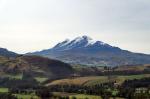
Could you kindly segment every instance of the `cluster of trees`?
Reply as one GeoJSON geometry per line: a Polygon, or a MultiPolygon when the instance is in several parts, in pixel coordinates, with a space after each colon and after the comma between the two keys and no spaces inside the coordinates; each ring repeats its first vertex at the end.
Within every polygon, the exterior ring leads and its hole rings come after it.
{"type": "Polygon", "coordinates": [[[42,88],[37,89],[35,93],[37,93],[35,94],[43,99],[49,98],[54,96],[53,95],[48,89],[49,88],[44,87],[40,87],[42,88]]]}
{"type": "Polygon", "coordinates": [[[106,99],[110,97],[123,97],[129,99],[150,99],[150,78],[145,78],[141,79],[127,80],[122,84],[123,85],[117,87],[115,86],[114,85],[115,82],[111,82],[107,83],[99,84],[91,86],[88,87],[88,86],[71,85],[57,85],[53,86],[55,85],[49,87],[49,91],[54,92],[61,92],[76,93],[81,94],[96,95],[100,96],[104,99],[106,99]],[[144,88],[147,90],[145,91],[140,93],[136,93],[136,92],[138,88],[144,88]],[[119,92],[115,95],[112,94],[113,89],[114,91],[115,89],[119,92]],[[108,90],[109,88],[110,90],[108,90]],[[110,91],[111,89],[112,91],[110,91]]]}
{"type": "Polygon", "coordinates": [[[18,98],[13,95],[9,93],[0,93],[0,99],[16,99],[18,98]]]}
{"type": "MultiPolygon", "coordinates": [[[[104,70],[107,70],[102,74],[105,75],[134,75],[145,74],[149,74],[150,72],[150,68],[146,68],[142,71],[137,71],[139,70],[135,71],[137,70],[129,70],[131,69],[127,70],[120,70],[120,71],[115,69],[119,68],[117,67],[104,67],[104,70]]],[[[135,67],[135,69],[136,69],[136,68],[135,67]]]]}
{"type": "Polygon", "coordinates": [[[109,91],[107,91],[108,88],[112,88],[113,87],[113,83],[115,82],[112,82],[108,83],[100,84],[92,86],[87,86],[73,85],[54,85],[49,87],[49,90],[52,92],[61,92],[76,93],[81,94],[96,95],[105,97],[106,96],[110,96],[108,97],[112,96],[112,93],[109,91]]]}
{"type": "Polygon", "coordinates": [[[32,88],[37,86],[40,84],[34,79],[26,77],[24,79],[24,77],[21,79],[15,79],[7,77],[3,78],[0,78],[0,87],[14,88],[27,88],[25,89],[30,88],[32,88]]]}
{"type": "Polygon", "coordinates": [[[125,71],[120,70],[120,71],[115,69],[119,68],[117,67],[107,67],[105,66],[103,70],[99,69],[97,68],[99,67],[92,67],[82,68],[81,70],[77,71],[78,74],[82,76],[88,76],[93,75],[100,76],[115,75],[134,75],[145,74],[149,74],[150,72],[150,68],[147,68],[142,71],[130,70],[123,70],[125,71]]]}
{"type": "Polygon", "coordinates": [[[122,87],[128,87],[133,88],[146,87],[146,88],[150,87],[150,77],[146,77],[148,78],[136,79],[132,80],[128,80],[124,81],[124,84],[123,82],[122,87]]]}
{"type": "MultiPolygon", "coordinates": [[[[123,97],[129,99],[150,99],[150,78],[146,78],[130,80],[126,80],[122,85],[117,87],[115,86],[115,82],[111,82],[111,81],[107,83],[98,84],[90,86],[74,85],[52,85],[48,87],[45,87],[39,84],[34,78],[27,74],[24,74],[22,79],[16,79],[4,78],[0,78],[0,87],[5,87],[9,88],[9,94],[0,94],[0,99],[3,97],[2,99],[16,99],[16,97],[11,94],[28,94],[35,93],[35,94],[43,99],[49,98],[51,97],[55,99],[57,98],[60,99],[69,99],[69,97],[68,96],[62,97],[64,96],[56,96],[51,93],[52,92],[61,92],[76,93],[81,94],[96,95],[100,96],[104,99],[108,99],[110,97],[123,97]],[[139,88],[145,88],[147,89],[143,92],[137,93],[137,89],[139,88]],[[115,95],[113,95],[112,92],[113,90],[117,90],[119,92],[115,95]],[[111,90],[108,90],[109,89],[111,90]]],[[[72,97],[75,99],[76,99],[76,97],[72,97]]]]}
{"type": "Polygon", "coordinates": [[[120,92],[119,95],[126,98],[131,99],[150,99],[150,78],[143,78],[141,79],[128,80],[124,81],[124,82],[119,88],[120,92]]]}

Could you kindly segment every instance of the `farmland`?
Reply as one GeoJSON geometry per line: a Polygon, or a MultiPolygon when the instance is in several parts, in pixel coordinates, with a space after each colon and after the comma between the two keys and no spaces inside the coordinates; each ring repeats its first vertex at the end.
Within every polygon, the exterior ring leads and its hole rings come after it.
{"type": "Polygon", "coordinates": [[[112,99],[114,96],[116,99],[133,98],[136,94],[136,99],[141,95],[144,97],[149,98],[150,95],[147,92],[149,92],[150,72],[149,74],[150,65],[127,66],[115,67],[87,67],[79,65],[78,66],[74,66],[59,61],[41,57],[37,56],[21,56],[16,58],[10,58],[0,57],[0,97],[8,97],[5,99],[30,99],[30,98],[34,99],[38,99],[42,98],[44,99],[48,97],[56,99],[65,99],[63,98],[72,99],[103,99],[107,98],[112,99]],[[137,92],[140,93],[139,90],[146,92],[138,95],[137,92]]]}
{"type": "Polygon", "coordinates": [[[7,93],[8,92],[8,88],[0,88],[0,93],[7,93]]]}
{"type": "Polygon", "coordinates": [[[144,77],[150,77],[150,74],[144,74],[140,75],[136,75],[122,76],[113,76],[109,78],[111,79],[108,79],[108,76],[96,76],[82,77],[74,78],[66,79],[56,80],[51,82],[47,84],[47,86],[52,85],[54,85],[65,84],[63,85],[67,84],[71,84],[80,85],[87,86],[103,83],[108,82],[110,80],[116,81],[118,83],[122,83],[126,80],[139,79],[143,78],[144,77]]]}
{"type": "MultiPolygon", "coordinates": [[[[70,93],[65,93],[67,92],[64,93],[60,92],[57,92],[53,93],[54,95],[59,96],[67,97],[68,95],[69,99],[74,99],[75,96],[76,98],[77,99],[102,99],[102,97],[101,96],[93,95],[82,94],[70,93]]],[[[115,99],[125,99],[123,98],[115,97],[117,98],[115,99]]],[[[114,98],[109,98],[112,99],[114,98]]]]}

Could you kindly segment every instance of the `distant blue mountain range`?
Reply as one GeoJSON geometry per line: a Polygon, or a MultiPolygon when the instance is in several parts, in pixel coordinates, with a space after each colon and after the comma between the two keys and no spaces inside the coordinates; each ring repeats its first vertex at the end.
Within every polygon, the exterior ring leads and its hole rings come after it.
{"type": "Polygon", "coordinates": [[[18,54],[14,52],[8,50],[4,48],[0,48],[0,56],[11,57],[16,57],[18,54]]]}

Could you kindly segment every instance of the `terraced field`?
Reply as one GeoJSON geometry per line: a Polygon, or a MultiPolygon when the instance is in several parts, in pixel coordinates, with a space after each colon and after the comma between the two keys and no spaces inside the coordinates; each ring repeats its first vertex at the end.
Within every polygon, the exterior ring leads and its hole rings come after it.
{"type": "Polygon", "coordinates": [[[150,77],[150,74],[141,74],[143,75],[138,75],[124,76],[110,76],[108,80],[108,76],[96,76],[82,77],[74,78],[66,79],[56,80],[51,82],[47,84],[46,85],[46,86],[55,85],[62,85],[69,84],[67,85],[71,84],[80,85],[89,86],[97,84],[99,84],[107,82],[111,80],[112,81],[116,81],[118,83],[123,83],[125,80],[130,79],[140,79],[144,77],[150,77]]]}
{"type": "Polygon", "coordinates": [[[82,77],[74,78],[66,79],[56,80],[48,84],[47,85],[47,86],[51,85],[64,84],[74,84],[77,85],[75,84],[80,85],[85,85],[83,84],[89,81],[97,80],[104,81],[108,78],[104,76],[91,76],[89,77],[82,77]]]}

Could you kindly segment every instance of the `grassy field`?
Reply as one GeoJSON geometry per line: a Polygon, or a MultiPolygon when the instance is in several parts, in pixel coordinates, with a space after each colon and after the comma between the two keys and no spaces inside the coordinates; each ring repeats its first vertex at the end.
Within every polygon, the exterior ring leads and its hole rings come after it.
{"type": "Polygon", "coordinates": [[[14,79],[22,79],[22,76],[24,75],[20,74],[13,74],[13,75],[0,72],[0,76],[2,77],[6,77],[14,79]]]}
{"type": "Polygon", "coordinates": [[[52,82],[47,84],[47,86],[52,85],[62,84],[60,85],[64,84],[69,84],[67,85],[71,84],[80,85],[88,86],[92,85],[99,84],[106,82],[108,82],[110,80],[116,81],[118,83],[122,83],[126,80],[131,79],[140,79],[144,77],[150,77],[150,74],[140,74],[142,75],[137,75],[123,76],[112,76],[108,81],[108,77],[106,76],[96,76],[82,77],[75,78],[73,79],[74,78],[66,79],[56,80],[52,82]]]}
{"type": "Polygon", "coordinates": [[[142,75],[137,75],[125,76],[118,76],[117,80],[118,82],[122,82],[127,79],[129,80],[136,79],[140,79],[146,77],[150,77],[150,74],[140,74],[142,75]]]}
{"type": "Polygon", "coordinates": [[[33,94],[32,96],[32,94],[30,95],[18,94],[14,94],[14,96],[15,96],[19,99],[32,99],[30,98],[35,99],[41,99],[39,97],[33,94]]]}
{"type": "Polygon", "coordinates": [[[36,80],[41,83],[47,80],[49,78],[43,77],[35,77],[36,80]]]}
{"type": "Polygon", "coordinates": [[[7,93],[8,92],[8,88],[0,88],[0,93],[7,93]]]}
{"type": "MultiPolygon", "coordinates": [[[[19,99],[28,99],[32,98],[33,99],[41,99],[39,97],[34,94],[27,95],[23,94],[14,94],[14,96],[15,96],[19,99]]],[[[8,88],[0,88],[0,93],[8,93],[9,92],[8,88]]]]}
{"type": "Polygon", "coordinates": [[[66,97],[64,96],[69,96],[70,99],[73,99],[73,97],[76,97],[76,99],[87,99],[85,98],[92,99],[103,99],[99,96],[91,95],[80,94],[72,93],[62,92],[64,93],[60,92],[54,92],[53,94],[56,96],[61,96],[66,97]]]}
{"type": "Polygon", "coordinates": [[[72,95],[68,98],[72,99],[72,97],[76,97],[78,99],[102,99],[100,96],[90,95],[78,94],[76,95],[72,95]]]}
{"type": "Polygon", "coordinates": [[[82,85],[87,82],[93,80],[106,80],[106,77],[104,76],[91,76],[89,77],[80,77],[76,78],[72,79],[74,78],[68,79],[66,79],[56,80],[48,84],[48,85],[52,85],[63,84],[73,84],[82,85]]]}
{"type": "MultiPolygon", "coordinates": [[[[76,99],[102,99],[101,96],[91,95],[82,94],[70,93],[62,92],[64,93],[60,92],[54,92],[53,94],[56,96],[61,96],[66,97],[64,96],[69,96],[69,99],[73,99],[73,97],[76,97],[76,99]]],[[[125,98],[121,98],[117,97],[114,99],[123,99],[125,98]]],[[[112,99],[114,98],[109,98],[112,99]]]]}
{"type": "MultiPolygon", "coordinates": [[[[78,99],[102,99],[101,96],[90,95],[78,94],[77,95],[73,95],[69,97],[71,99],[72,99],[73,96],[74,96],[78,99]]],[[[117,97],[114,99],[125,99],[123,98],[117,97]]],[[[111,98],[109,99],[113,99],[115,98],[111,98]]]]}

